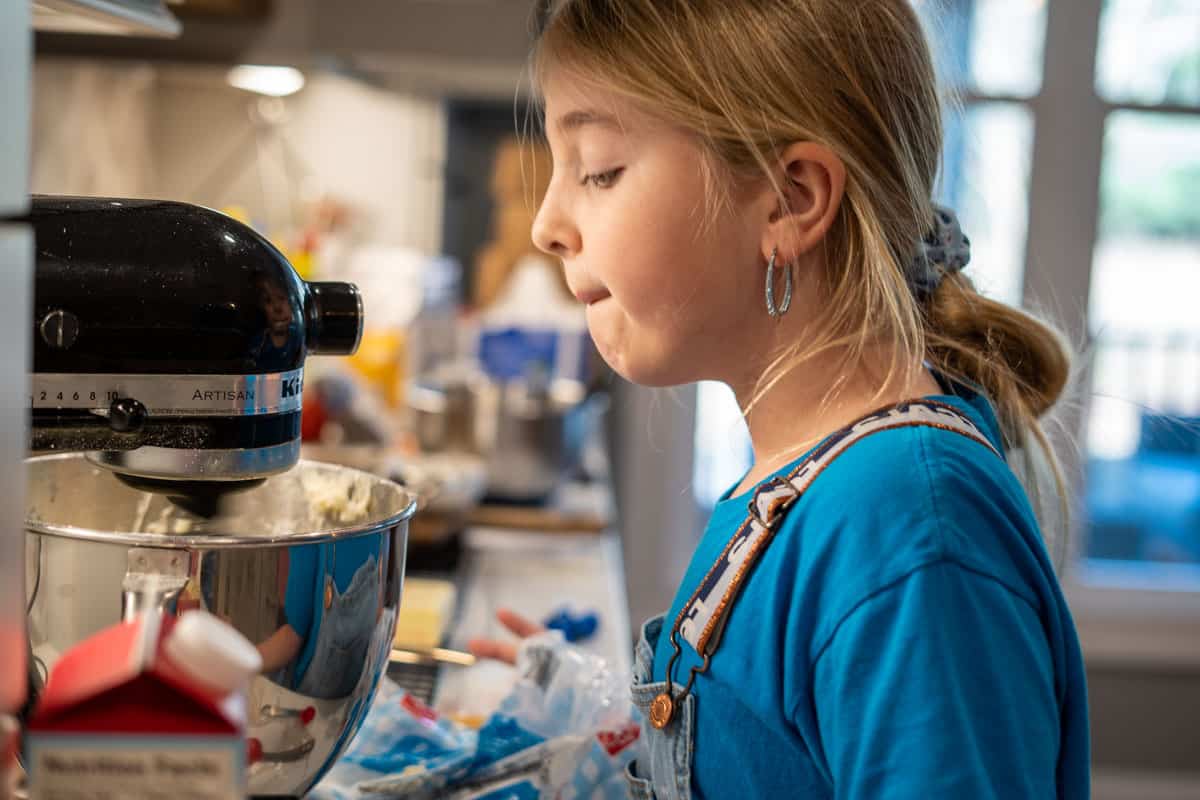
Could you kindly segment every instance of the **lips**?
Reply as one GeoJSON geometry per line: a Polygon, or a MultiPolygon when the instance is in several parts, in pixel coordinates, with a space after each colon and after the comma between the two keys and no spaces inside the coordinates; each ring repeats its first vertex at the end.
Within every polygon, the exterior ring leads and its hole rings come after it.
{"type": "Polygon", "coordinates": [[[590,305],[612,296],[606,289],[594,289],[582,290],[575,292],[576,298],[582,303],[586,305],[590,305]]]}

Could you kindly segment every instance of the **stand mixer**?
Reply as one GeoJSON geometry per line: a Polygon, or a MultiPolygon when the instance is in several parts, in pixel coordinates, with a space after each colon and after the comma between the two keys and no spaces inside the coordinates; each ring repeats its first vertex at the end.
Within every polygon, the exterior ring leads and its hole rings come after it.
{"type": "Polygon", "coordinates": [[[225,492],[246,488],[293,466],[299,458],[303,365],[307,354],[351,355],[356,349],[362,332],[362,302],[355,286],[344,283],[305,283],[276,249],[246,225],[207,209],[176,202],[34,197],[30,217],[37,243],[34,318],[31,451],[81,451],[137,487],[168,494],[197,511],[212,513],[211,504],[225,492]]]}
{"type": "Polygon", "coordinates": [[[34,196],[28,220],[36,235],[30,448],[26,510],[26,577],[32,698],[60,653],[140,607],[175,613],[187,607],[202,607],[225,619],[260,648],[268,668],[251,682],[249,736],[260,741],[264,757],[247,772],[252,795],[301,796],[334,764],[361,722],[387,661],[400,596],[412,497],[394,483],[354,470],[299,460],[305,358],[314,354],[349,355],[356,350],[362,330],[362,300],[353,284],[304,282],[272,244],[246,226],[218,212],[178,202],[34,196]],[[157,516],[187,525],[167,529],[146,523],[157,516]]]}

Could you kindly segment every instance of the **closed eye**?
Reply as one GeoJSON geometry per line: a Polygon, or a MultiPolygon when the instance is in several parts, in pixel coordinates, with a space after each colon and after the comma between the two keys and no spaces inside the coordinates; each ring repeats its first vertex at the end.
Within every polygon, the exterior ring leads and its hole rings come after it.
{"type": "Polygon", "coordinates": [[[585,186],[591,184],[597,188],[602,189],[611,188],[624,171],[625,167],[619,167],[607,171],[585,175],[581,182],[585,186]]]}

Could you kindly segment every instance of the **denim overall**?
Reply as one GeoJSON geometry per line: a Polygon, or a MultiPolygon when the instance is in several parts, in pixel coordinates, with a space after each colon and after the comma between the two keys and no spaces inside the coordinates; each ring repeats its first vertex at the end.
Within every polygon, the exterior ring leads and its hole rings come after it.
{"type": "MultiPolygon", "coordinates": [[[[694,728],[696,721],[695,694],[685,693],[681,682],[671,682],[672,697],[676,702],[676,711],[663,729],[649,725],[651,704],[657,696],[667,691],[667,681],[654,681],[653,666],[656,647],[664,628],[664,615],[658,615],[644,623],[636,648],[633,671],[632,700],[646,722],[642,725],[643,745],[641,760],[632,761],[625,770],[631,797],[637,800],[688,800],[691,796],[691,782],[694,748],[694,728]]],[[[947,426],[950,420],[937,414],[950,411],[956,425],[949,428],[977,441],[994,451],[994,447],[961,413],[942,404],[917,401],[876,412],[830,437],[784,479],[767,480],[757,488],[750,507],[758,507],[760,494],[770,495],[781,482],[802,483],[792,501],[779,505],[769,515],[776,526],[824,465],[862,437],[881,430],[911,425],[947,426]],[[807,472],[811,477],[801,477],[807,472]]]]}
{"type": "Polygon", "coordinates": [[[298,692],[318,699],[334,699],[348,696],[358,683],[374,627],[379,591],[379,575],[374,554],[358,567],[345,591],[340,593],[334,581],[334,570],[336,563],[336,543],[330,546],[333,563],[324,577],[329,604],[321,612],[313,656],[297,688],[298,692]]]}
{"type": "MultiPolygon", "coordinates": [[[[691,797],[691,784],[695,696],[689,694],[683,701],[670,723],[662,730],[643,723],[642,731],[649,763],[630,762],[625,773],[630,786],[630,796],[636,800],[686,800],[691,797]],[[653,777],[653,781],[645,776],[646,772],[653,777]]],[[[636,646],[633,672],[632,699],[644,720],[649,720],[649,708],[654,698],[666,690],[666,681],[652,681],[652,671],[655,648],[664,624],[664,615],[657,615],[644,624],[636,646]]],[[[674,683],[673,694],[677,699],[682,693],[682,684],[674,683]]]]}

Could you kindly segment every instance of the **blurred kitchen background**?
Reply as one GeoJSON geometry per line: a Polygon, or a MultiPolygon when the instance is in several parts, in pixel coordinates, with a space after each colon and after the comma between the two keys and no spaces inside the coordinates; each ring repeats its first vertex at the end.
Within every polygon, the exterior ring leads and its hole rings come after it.
{"type": "MultiPolygon", "coordinates": [[[[378,419],[414,413],[413,386],[428,382],[443,414],[462,359],[482,354],[487,372],[529,380],[574,379],[608,404],[589,417],[574,476],[611,486],[617,512],[604,524],[619,534],[629,615],[618,631],[666,607],[711,504],[749,466],[749,446],[730,394],[718,385],[655,392],[626,385],[590,359],[578,314],[528,242],[528,226],[548,167],[527,130],[525,63],[530,27],[528,0],[186,0],[170,6],[184,28],[175,40],[42,31],[36,37],[33,77],[32,192],[170,198],[222,209],[249,222],[282,248],[306,277],[359,281],[366,296],[369,331],[347,374],[309,372],[318,408],[306,411],[307,436],[316,448],[392,435],[378,419]],[[529,375],[528,365],[538,352],[544,375],[529,375]],[[549,330],[557,338],[549,350],[536,332],[549,330]]],[[[1073,532],[1061,553],[1062,569],[1089,663],[1097,798],[1200,797],[1200,231],[1200,0],[918,0],[951,88],[941,199],[959,210],[974,245],[972,276],[988,294],[1047,313],[1066,327],[1081,355],[1075,389],[1053,431],[1076,488],[1073,532]]],[[[71,2],[35,0],[44,22],[71,2]]],[[[122,0],[129,7],[157,5],[150,0],[122,0]]]]}

